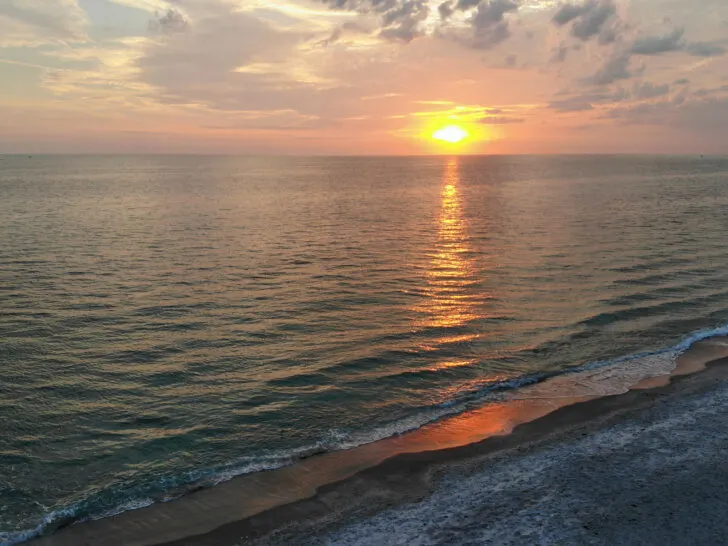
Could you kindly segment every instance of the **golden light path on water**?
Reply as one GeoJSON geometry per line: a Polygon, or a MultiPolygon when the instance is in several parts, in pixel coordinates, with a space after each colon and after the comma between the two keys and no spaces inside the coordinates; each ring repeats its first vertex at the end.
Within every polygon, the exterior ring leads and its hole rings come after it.
{"type": "MultiPolygon", "coordinates": [[[[459,329],[482,317],[481,305],[488,296],[474,288],[479,283],[478,270],[469,241],[468,225],[463,213],[459,160],[455,157],[448,160],[443,176],[441,195],[441,205],[437,223],[438,234],[426,274],[425,301],[414,309],[417,313],[416,327],[428,329],[459,329]]],[[[433,351],[447,344],[468,342],[478,337],[477,333],[457,331],[422,344],[421,349],[433,351]]],[[[473,359],[458,359],[438,363],[436,369],[469,365],[473,363],[473,359]]]]}

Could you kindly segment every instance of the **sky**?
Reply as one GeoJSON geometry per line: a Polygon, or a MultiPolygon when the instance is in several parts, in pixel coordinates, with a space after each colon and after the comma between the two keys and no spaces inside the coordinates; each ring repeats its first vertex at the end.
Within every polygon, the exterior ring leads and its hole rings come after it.
{"type": "Polygon", "coordinates": [[[390,0],[0,0],[0,153],[420,154],[441,153],[521,154],[542,153],[682,153],[728,154],[728,0],[390,0]],[[452,125],[464,129],[470,137],[455,145],[432,139],[432,133],[452,125]]]}

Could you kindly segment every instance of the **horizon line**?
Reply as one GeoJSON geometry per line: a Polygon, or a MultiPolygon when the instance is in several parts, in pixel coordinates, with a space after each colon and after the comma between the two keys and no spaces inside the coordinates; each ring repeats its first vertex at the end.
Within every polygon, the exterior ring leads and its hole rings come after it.
{"type": "Polygon", "coordinates": [[[268,152],[246,153],[187,152],[151,152],[144,151],[140,152],[0,152],[0,157],[28,156],[26,157],[69,156],[97,157],[106,156],[116,157],[133,156],[180,156],[203,157],[287,157],[294,158],[298,157],[363,158],[413,158],[436,157],[559,157],[580,156],[617,157],[621,156],[638,157],[688,157],[717,158],[728,157],[728,152],[719,153],[711,152],[676,153],[672,152],[594,152],[530,153],[434,153],[412,154],[363,154],[341,153],[272,153],[268,152]]]}

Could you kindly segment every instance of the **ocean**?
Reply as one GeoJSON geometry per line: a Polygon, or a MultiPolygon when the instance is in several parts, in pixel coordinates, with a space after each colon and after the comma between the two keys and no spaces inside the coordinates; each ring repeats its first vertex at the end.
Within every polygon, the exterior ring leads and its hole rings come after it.
{"type": "Polygon", "coordinates": [[[428,423],[480,407],[535,384],[560,385],[555,379],[588,374],[588,381],[570,381],[569,395],[611,391],[629,378],[669,373],[677,354],[697,340],[728,332],[728,158],[650,156],[276,157],[156,156],[0,156],[0,543],[16,543],[76,521],[97,518],[162,501],[245,474],[281,467],[315,454],[346,449],[418,429],[428,423]]]}

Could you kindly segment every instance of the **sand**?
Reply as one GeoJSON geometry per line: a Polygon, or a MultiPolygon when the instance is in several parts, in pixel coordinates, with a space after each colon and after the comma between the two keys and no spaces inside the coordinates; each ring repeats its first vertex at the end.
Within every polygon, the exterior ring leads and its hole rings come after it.
{"type": "MultiPolygon", "coordinates": [[[[728,544],[728,465],[724,459],[728,446],[728,358],[712,362],[707,370],[678,377],[701,368],[684,359],[682,369],[671,379],[643,383],[644,389],[573,403],[517,427],[512,432],[460,446],[397,455],[373,464],[352,465],[347,476],[333,484],[319,485],[321,476],[308,479],[297,465],[284,472],[273,472],[230,482],[176,501],[61,530],[34,543],[52,546],[94,544],[232,545],[237,544],[640,544],[728,544]],[[241,517],[233,519],[234,500],[256,493],[264,480],[279,480],[287,474],[301,487],[287,486],[293,497],[259,502],[257,513],[248,506],[237,505],[241,517]],[[223,499],[219,505],[229,511],[222,520],[209,499],[223,499]]],[[[325,457],[312,457],[314,471],[325,457]]]]}
{"type": "Polygon", "coordinates": [[[713,544],[728,544],[728,387],[722,384],[708,391],[688,396],[667,396],[599,431],[528,452],[516,457],[499,457],[473,465],[465,471],[449,471],[431,496],[418,503],[387,511],[364,522],[347,525],[335,532],[321,533],[316,538],[329,544],[713,544]]]}

